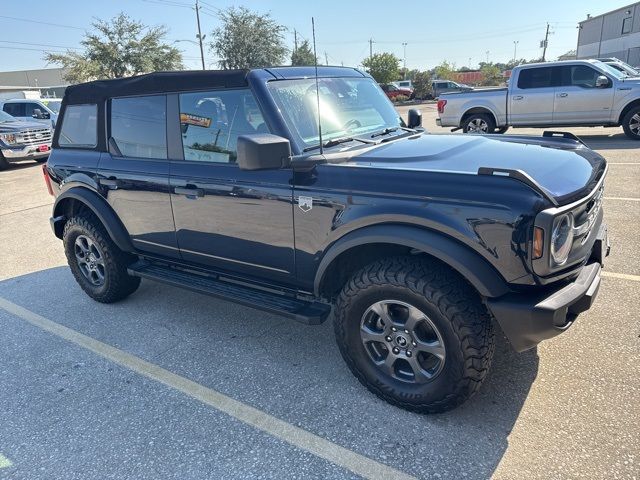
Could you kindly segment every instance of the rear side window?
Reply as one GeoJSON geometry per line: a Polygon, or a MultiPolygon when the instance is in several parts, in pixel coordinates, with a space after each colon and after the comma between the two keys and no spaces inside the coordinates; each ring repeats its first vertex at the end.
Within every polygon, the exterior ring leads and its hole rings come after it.
{"type": "Polygon", "coordinates": [[[24,103],[8,103],[4,105],[3,110],[10,115],[17,117],[25,117],[25,108],[24,103]]]}
{"type": "Polygon", "coordinates": [[[68,105],[65,111],[59,136],[58,141],[59,146],[66,147],[89,147],[94,148],[97,144],[97,105],[93,104],[88,104],[84,105],[68,105]]]}
{"type": "Polygon", "coordinates": [[[116,98],[111,101],[111,135],[124,157],[167,159],[166,131],[166,95],[156,95],[148,96],[121,98],[116,98]]]}
{"type": "Polygon", "coordinates": [[[541,68],[533,68],[521,70],[519,76],[517,85],[519,89],[544,88],[553,86],[552,75],[553,69],[550,67],[543,67],[541,68]]]}

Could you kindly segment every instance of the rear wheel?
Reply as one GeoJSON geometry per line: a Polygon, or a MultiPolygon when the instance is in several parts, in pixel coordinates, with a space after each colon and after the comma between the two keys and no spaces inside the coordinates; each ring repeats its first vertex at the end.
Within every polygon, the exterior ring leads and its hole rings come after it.
{"type": "Polygon", "coordinates": [[[464,120],[462,127],[464,133],[489,134],[494,132],[495,128],[495,122],[491,115],[483,113],[476,113],[468,115],[464,120]]]}
{"type": "Polygon", "coordinates": [[[129,276],[126,267],[136,259],[132,256],[119,250],[106,231],[104,227],[94,215],[84,212],[69,219],[64,226],[63,240],[66,256],[73,275],[80,286],[90,297],[99,302],[106,303],[113,303],[126,297],[135,291],[140,283],[140,278],[129,276]]]}
{"type": "Polygon", "coordinates": [[[392,404],[409,410],[425,413],[446,411],[462,403],[478,390],[490,366],[494,348],[494,338],[490,316],[478,297],[465,282],[447,268],[435,261],[405,257],[397,257],[376,262],[357,272],[344,287],[337,302],[334,324],[336,338],[343,357],[351,370],[361,383],[378,396],[392,404]]]}
{"type": "Polygon", "coordinates": [[[640,140],[640,106],[632,108],[625,116],[622,122],[622,126],[625,134],[630,138],[634,140],[640,140]]]}

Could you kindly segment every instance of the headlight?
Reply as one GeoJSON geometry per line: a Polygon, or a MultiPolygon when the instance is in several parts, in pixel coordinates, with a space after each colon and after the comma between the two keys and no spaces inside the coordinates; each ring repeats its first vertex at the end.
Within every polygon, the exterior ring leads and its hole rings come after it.
{"type": "Polygon", "coordinates": [[[16,138],[15,134],[0,134],[0,140],[7,144],[12,144],[16,143],[16,138]]]}
{"type": "Polygon", "coordinates": [[[556,265],[562,265],[567,261],[572,245],[574,236],[573,229],[573,214],[564,214],[555,219],[551,239],[551,244],[550,248],[552,257],[556,265]]]}

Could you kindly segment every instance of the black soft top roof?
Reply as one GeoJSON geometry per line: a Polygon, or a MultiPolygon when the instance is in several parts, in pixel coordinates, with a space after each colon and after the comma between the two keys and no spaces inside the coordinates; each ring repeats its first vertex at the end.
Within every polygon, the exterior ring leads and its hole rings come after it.
{"type": "Polygon", "coordinates": [[[249,70],[207,70],[205,71],[180,71],[158,72],[127,78],[108,80],[101,80],[84,83],[67,87],[65,91],[65,100],[67,104],[97,103],[113,97],[192,90],[202,90],[210,88],[222,88],[241,87],[247,85],[246,76],[249,70]]]}

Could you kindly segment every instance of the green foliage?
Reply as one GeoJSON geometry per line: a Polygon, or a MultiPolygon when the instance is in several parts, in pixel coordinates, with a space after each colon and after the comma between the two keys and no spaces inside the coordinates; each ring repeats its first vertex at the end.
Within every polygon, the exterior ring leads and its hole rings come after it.
{"type": "Polygon", "coordinates": [[[244,7],[232,7],[218,14],[222,25],[211,33],[214,40],[210,44],[210,48],[220,59],[219,66],[224,69],[239,69],[258,68],[284,64],[287,51],[284,40],[285,27],[279,24],[268,14],[259,14],[244,7]]]}
{"type": "Polygon", "coordinates": [[[304,40],[299,47],[292,52],[291,59],[291,66],[306,66],[315,65],[315,57],[311,49],[308,41],[304,40]]]}
{"type": "Polygon", "coordinates": [[[403,95],[398,95],[393,98],[394,103],[395,102],[404,102],[410,99],[408,98],[410,97],[403,95]]]}
{"type": "Polygon", "coordinates": [[[498,85],[503,82],[502,71],[497,65],[493,64],[486,64],[481,67],[481,73],[483,74],[483,78],[482,85],[487,86],[494,86],[498,85]]]}
{"type": "Polygon", "coordinates": [[[455,80],[455,75],[456,69],[454,63],[450,63],[446,61],[444,61],[434,69],[434,76],[436,79],[447,80],[455,80]]]}
{"type": "Polygon", "coordinates": [[[45,61],[56,64],[66,69],[65,79],[72,83],[76,83],[93,80],[119,78],[157,71],[182,69],[182,57],[180,51],[164,41],[167,33],[166,26],[147,27],[140,22],[133,20],[123,12],[109,21],[97,20],[92,24],[93,28],[91,33],[87,32],[80,43],[85,49],[81,53],[69,50],[65,53],[45,53],[45,61]]]}
{"type": "Polygon", "coordinates": [[[429,97],[432,93],[432,76],[430,72],[426,71],[418,72],[413,76],[412,81],[416,98],[423,99],[429,97]]]}
{"type": "Polygon", "coordinates": [[[379,83],[388,83],[398,80],[399,68],[400,60],[394,55],[390,53],[379,53],[365,59],[362,64],[372,77],[379,83]]]}

